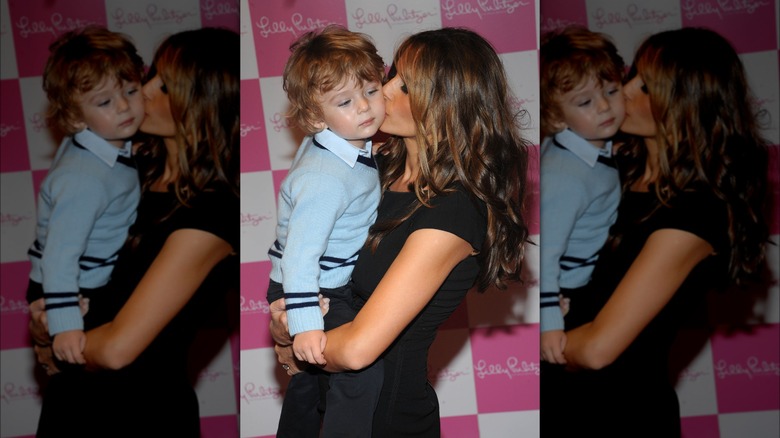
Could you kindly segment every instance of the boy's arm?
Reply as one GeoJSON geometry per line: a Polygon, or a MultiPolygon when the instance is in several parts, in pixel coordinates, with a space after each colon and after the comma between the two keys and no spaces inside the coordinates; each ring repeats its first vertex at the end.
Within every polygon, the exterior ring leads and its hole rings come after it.
{"type": "Polygon", "coordinates": [[[543,160],[541,170],[541,184],[544,188],[540,195],[541,234],[540,241],[540,331],[564,330],[563,318],[559,305],[560,260],[567,248],[569,240],[577,220],[587,206],[583,201],[586,197],[582,187],[583,182],[575,180],[570,173],[556,164],[543,160]]]}
{"type": "Polygon", "coordinates": [[[47,239],[41,255],[42,283],[49,327],[49,332],[52,336],[70,330],[83,330],[83,321],[78,301],[80,271],[79,260],[85,252],[89,236],[97,219],[102,215],[109,203],[108,194],[104,187],[105,183],[81,174],[67,173],[58,176],[51,184],[51,210],[47,230],[47,239]]]}
{"type": "Polygon", "coordinates": [[[287,238],[281,263],[285,302],[288,313],[288,324],[290,335],[294,336],[298,333],[313,330],[324,330],[324,325],[318,299],[319,289],[320,259],[327,249],[329,239],[338,220],[349,205],[348,190],[345,183],[331,176],[319,173],[307,173],[295,176],[291,184],[291,212],[289,220],[287,238]]]}

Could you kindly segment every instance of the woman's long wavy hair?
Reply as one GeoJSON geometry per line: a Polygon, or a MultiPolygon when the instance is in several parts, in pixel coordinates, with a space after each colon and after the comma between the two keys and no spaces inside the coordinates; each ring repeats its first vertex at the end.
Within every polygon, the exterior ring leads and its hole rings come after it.
{"type": "MultiPolygon", "coordinates": [[[[657,131],[659,175],[655,184],[655,192],[661,203],[668,204],[679,192],[695,190],[710,190],[728,206],[730,252],[729,275],[737,283],[758,273],[764,254],[764,245],[769,237],[764,210],[767,186],[767,149],[759,131],[759,115],[754,107],[743,66],[735,50],[722,36],[710,30],[698,28],[684,28],[655,34],[642,43],[636,54],[633,74],[640,74],[646,86],[657,131]]],[[[645,170],[646,151],[642,145],[630,142],[619,150],[629,164],[625,169],[624,188],[641,178],[645,170]]]]}
{"type": "MultiPolygon", "coordinates": [[[[177,33],[167,38],[157,50],[148,77],[159,74],[169,94],[171,112],[176,125],[176,138],[178,145],[178,176],[172,184],[172,191],[176,194],[180,206],[189,206],[190,201],[201,192],[220,186],[226,187],[239,196],[239,151],[240,131],[239,110],[240,106],[239,51],[240,43],[238,34],[230,30],[218,28],[204,28],[177,33]]],[[[152,137],[140,151],[148,165],[142,172],[142,188],[146,189],[157,179],[163,175],[167,153],[161,139],[152,137]]]]}
{"type": "MultiPolygon", "coordinates": [[[[472,197],[486,203],[488,228],[484,244],[478,251],[483,264],[476,283],[481,292],[491,286],[502,288],[510,281],[519,280],[524,247],[529,233],[521,211],[525,192],[528,144],[520,135],[520,117],[525,113],[514,107],[504,68],[493,47],[484,38],[469,30],[454,27],[416,33],[404,41],[395,52],[394,63],[408,90],[412,115],[416,125],[416,138],[419,145],[419,176],[408,188],[416,194],[417,204],[405,217],[391,223],[377,224],[371,229],[368,244],[375,247],[383,236],[413,214],[417,209],[429,207],[431,198],[454,191],[452,183],[459,182],[472,197]]],[[[407,154],[401,138],[390,138],[382,149],[386,155],[381,177],[383,190],[402,175],[407,154]]]]}

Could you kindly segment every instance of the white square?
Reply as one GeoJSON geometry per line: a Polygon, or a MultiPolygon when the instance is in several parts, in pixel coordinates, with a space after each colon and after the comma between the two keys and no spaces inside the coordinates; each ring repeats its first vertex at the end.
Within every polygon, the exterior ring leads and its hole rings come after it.
{"type": "MultiPolygon", "coordinates": [[[[539,413],[538,409],[531,411],[524,411],[484,414],[479,414],[478,418],[480,437],[501,438],[536,437],[540,436],[539,413]]],[[[562,421],[567,420],[563,417],[562,421]]]]}
{"type": "Polygon", "coordinates": [[[473,367],[473,361],[469,338],[469,331],[465,328],[455,330],[441,330],[438,335],[429,352],[429,379],[434,385],[440,405],[440,413],[442,417],[468,415],[477,414],[476,395],[473,367]]]}
{"type": "Polygon", "coordinates": [[[276,213],[276,198],[271,171],[241,173],[240,181],[242,193],[240,202],[241,206],[241,241],[240,262],[244,263],[269,260],[267,253],[275,238],[275,231],[277,218],[276,213]]]}
{"type": "Polygon", "coordinates": [[[35,238],[36,218],[36,201],[34,195],[31,172],[7,172],[0,174],[0,213],[3,217],[0,221],[0,239],[2,243],[0,247],[0,262],[4,263],[28,260],[27,251],[35,238]]]}
{"type": "Polygon", "coordinates": [[[32,349],[24,348],[0,351],[0,368],[2,368],[2,376],[0,384],[3,389],[0,399],[2,406],[0,410],[0,436],[5,437],[27,435],[34,435],[36,430],[41,407],[41,400],[38,383],[35,378],[34,371],[36,364],[35,357],[32,349]]]}

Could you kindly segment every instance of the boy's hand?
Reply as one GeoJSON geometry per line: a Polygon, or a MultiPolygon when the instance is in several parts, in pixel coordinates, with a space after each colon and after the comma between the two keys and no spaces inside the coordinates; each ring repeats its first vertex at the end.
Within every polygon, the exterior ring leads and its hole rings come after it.
{"type": "Polygon", "coordinates": [[[86,341],[86,334],[81,330],[70,330],[58,334],[54,337],[53,350],[55,357],[59,360],[75,364],[85,364],[86,362],[82,353],[84,349],[86,341]]]}
{"type": "Polygon", "coordinates": [[[568,313],[570,309],[570,303],[571,299],[563,296],[562,294],[559,294],[559,305],[561,309],[562,315],[565,317],[568,313]]]}
{"type": "Polygon", "coordinates": [[[307,362],[312,364],[324,366],[327,363],[323,354],[327,339],[325,332],[321,330],[312,330],[310,331],[302,332],[295,335],[293,342],[293,350],[295,355],[298,360],[307,362]]]}
{"type": "Polygon", "coordinates": [[[567,362],[563,354],[563,351],[567,340],[565,332],[562,330],[549,330],[541,333],[541,347],[540,352],[543,360],[555,364],[566,364],[567,362]]]}

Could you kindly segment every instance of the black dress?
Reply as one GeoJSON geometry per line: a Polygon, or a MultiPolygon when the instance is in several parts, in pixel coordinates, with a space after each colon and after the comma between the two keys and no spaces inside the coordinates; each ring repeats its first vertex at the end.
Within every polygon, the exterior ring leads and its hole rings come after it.
{"type": "Polygon", "coordinates": [[[689,232],[707,241],[714,249],[714,253],[696,266],[669,302],[613,364],[597,371],[564,372],[559,366],[544,364],[541,381],[541,436],[597,436],[680,437],[680,417],[678,399],[669,375],[669,350],[681,325],[702,312],[706,305],[706,292],[714,287],[725,284],[729,251],[727,212],[725,203],[707,192],[686,192],[679,195],[667,206],[660,205],[651,187],[650,192],[627,192],[620,203],[617,222],[610,231],[615,242],[605,245],[587,289],[571,297],[570,311],[565,318],[566,330],[571,330],[594,319],[611,295],[653,232],[662,229],[675,229],[689,232]]]}
{"type": "MultiPolygon", "coordinates": [[[[469,257],[457,265],[430,301],[420,313],[403,331],[381,357],[384,361],[385,377],[380,399],[374,417],[372,438],[391,437],[440,437],[438,399],[427,379],[429,347],[435,339],[438,328],[458,306],[474,283],[480,267],[477,257],[469,257]]],[[[409,235],[417,230],[430,228],[447,231],[467,241],[476,249],[480,249],[484,240],[487,228],[486,209],[483,203],[471,200],[461,187],[456,192],[432,199],[432,208],[424,207],[383,238],[375,253],[366,248],[361,252],[352,276],[355,297],[359,307],[368,299],[400,251],[409,235]]],[[[403,216],[415,199],[414,193],[386,191],[379,206],[377,223],[403,216]]]]}
{"type": "Polygon", "coordinates": [[[38,436],[120,437],[157,436],[200,437],[199,403],[187,373],[188,356],[192,340],[201,326],[226,312],[225,296],[230,289],[238,287],[239,271],[238,251],[239,245],[239,198],[226,190],[214,190],[198,195],[189,208],[180,208],[167,217],[177,199],[173,193],[144,192],[138,211],[138,217],[130,233],[141,235],[136,245],[131,241],[123,248],[106,292],[91,297],[90,310],[85,317],[86,330],[111,321],[129,297],[171,234],[178,229],[197,229],[216,235],[231,244],[235,251],[214,268],[189,302],[132,364],[118,371],[87,372],[71,367],[52,377],[44,393],[38,436]]]}

